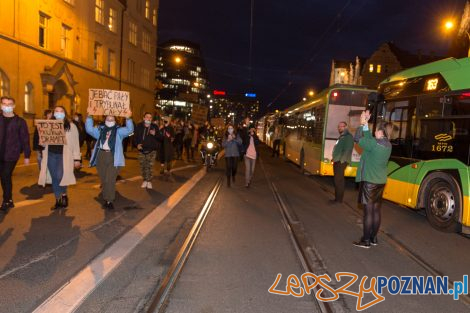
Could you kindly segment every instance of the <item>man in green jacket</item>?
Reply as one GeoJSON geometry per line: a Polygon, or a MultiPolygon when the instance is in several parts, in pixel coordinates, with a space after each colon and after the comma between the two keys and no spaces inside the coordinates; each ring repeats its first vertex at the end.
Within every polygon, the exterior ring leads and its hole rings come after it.
{"type": "Polygon", "coordinates": [[[387,137],[387,124],[381,124],[377,125],[374,139],[368,127],[368,123],[370,116],[369,110],[361,113],[361,126],[356,134],[355,139],[363,150],[355,181],[360,183],[359,196],[359,203],[363,205],[364,209],[363,226],[363,235],[361,239],[353,244],[358,247],[367,248],[378,243],[377,236],[381,221],[381,215],[380,208],[382,201],[382,197],[387,177],[387,164],[391,154],[392,147],[387,137]]]}
{"type": "Polygon", "coordinates": [[[340,203],[343,201],[345,181],[344,176],[344,172],[346,168],[351,162],[351,157],[354,144],[354,140],[347,128],[347,123],[343,121],[338,124],[338,131],[340,136],[333,149],[333,160],[334,181],[335,187],[335,199],[330,201],[333,203],[340,203]]]}

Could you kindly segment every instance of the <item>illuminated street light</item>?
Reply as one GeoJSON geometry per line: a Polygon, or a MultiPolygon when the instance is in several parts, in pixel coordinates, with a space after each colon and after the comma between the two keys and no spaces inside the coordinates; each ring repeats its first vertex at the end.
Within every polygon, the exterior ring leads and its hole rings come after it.
{"type": "Polygon", "coordinates": [[[308,99],[305,97],[301,100],[306,101],[308,99]]]}
{"type": "Polygon", "coordinates": [[[315,92],[313,90],[309,90],[308,94],[310,97],[314,96],[315,92]]]}
{"type": "Polygon", "coordinates": [[[446,30],[450,30],[454,28],[455,25],[453,21],[451,20],[447,20],[444,25],[444,26],[446,30]]]}
{"type": "Polygon", "coordinates": [[[181,59],[181,58],[177,56],[177,58],[176,56],[174,60],[176,64],[180,64],[182,60],[181,59]]]}
{"type": "MultiPolygon", "coordinates": [[[[455,24],[453,20],[449,19],[444,22],[444,29],[446,32],[450,32],[451,31],[455,28],[455,24]]],[[[467,30],[465,31],[468,37],[470,43],[470,34],[467,30]]],[[[468,56],[469,58],[470,56],[470,47],[469,45],[468,56]]]]}

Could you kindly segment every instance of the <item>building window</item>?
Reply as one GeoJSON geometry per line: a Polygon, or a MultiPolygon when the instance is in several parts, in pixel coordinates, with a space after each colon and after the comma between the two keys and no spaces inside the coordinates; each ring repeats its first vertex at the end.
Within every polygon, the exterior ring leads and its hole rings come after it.
{"type": "Polygon", "coordinates": [[[110,31],[115,32],[116,32],[117,28],[117,12],[115,9],[111,8],[109,10],[109,16],[108,27],[110,31]]]}
{"type": "Polygon", "coordinates": [[[116,75],[116,55],[114,51],[110,50],[108,52],[108,74],[111,76],[115,77],[116,75]]]}
{"type": "Polygon", "coordinates": [[[47,48],[48,26],[50,17],[40,12],[39,15],[39,46],[43,48],[47,48]]]}
{"type": "Polygon", "coordinates": [[[145,0],[145,18],[149,19],[150,21],[150,0],[145,0]]]}
{"type": "Polygon", "coordinates": [[[71,29],[70,27],[64,24],[62,24],[61,35],[61,50],[63,54],[64,52],[65,57],[70,58],[71,54],[71,43],[70,39],[71,29]]]}
{"type": "Polygon", "coordinates": [[[24,96],[24,111],[28,113],[34,113],[33,94],[33,86],[31,82],[29,82],[25,85],[24,96]]]}
{"type": "Polygon", "coordinates": [[[69,3],[67,4],[74,5],[75,4],[75,0],[64,0],[64,2],[69,3]]]}
{"type": "Polygon", "coordinates": [[[10,95],[9,91],[10,87],[9,89],[10,84],[8,76],[0,69],[0,96],[8,96],[10,95]]]}
{"type": "Polygon", "coordinates": [[[130,83],[134,83],[135,71],[135,65],[136,65],[134,61],[130,59],[128,61],[128,80],[130,83]]]}
{"type": "Polygon", "coordinates": [[[157,9],[153,9],[153,25],[156,26],[157,24],[157,9]]]}
{"type": "Polygon", "coordinates": [[[381,73],[381,69],[382,69],[381,65],[377,65],[377,73],[381,73]]]}
{"type": "Polygon", "coordinates": [[[129,42],[136,46],[137,46],[137,24],[136,24],[133,22],[129,22],[129,42]]]}
{"type": "Polygon", "coordinates": [[[150,71],[148,69],[144,68],[142,68],[142,81],[141,83],[144,88],[149,88],[150,76],[150,71]]]}
{"type": "Polygon", "coordinates": [[[104,0],[95,0],[95,21],[101,24],[104,24],[104,0]]]}
{"type": "Polygon", "coordinates": [[[151,41],[149,32],[143,31],[142,36],[142,47],[143,51],[144,51],[150,54],[151,52],[151,41]]]}
{"type": "Polygon", "coordinates": [[[98,71],[102,71],[103,69],[103,65],[102,61],[103,57],[102,49],[103,49],[102,45],[99,43],[95,42],[94,51],[94,66],[98,71]]]}
{"type": "Polygon", "coordinates": [[[374,65],[373,64],[369,64],[369,71],[370,73],[374,72],[374,65]]]}

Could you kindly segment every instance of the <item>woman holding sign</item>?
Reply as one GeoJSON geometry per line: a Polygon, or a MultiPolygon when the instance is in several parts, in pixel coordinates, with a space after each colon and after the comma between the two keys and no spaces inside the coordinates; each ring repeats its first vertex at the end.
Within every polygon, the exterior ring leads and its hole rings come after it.
{"type": "Polygon", "coordinates": [[[81,164],[80,160],[81,156],[79,144],[79,134],[76,126],[72,123],[70,123],[65,108],[61,106],[56,106],[53,113],[53,118],[54,122],[47,123],[47,120],[41,121],[41,129],[45,129],[39,133],[41,143],[44,147],[41,168],[38,184],[45,187],[47,170],[49,170],[52,180],[53,191],[56,199],[56,204],[50,209],[54,210],[66,208],[68,205],[67,186],[75,184],[74,168],[79,168],[81,164]],[[65,142],[63,135],[65,132],[65,142]],[[62,123],[55,122],[60,120],[62,123]]]}
{"type": "Polygon", "coordinates": [[[125,166],[125,160],[122,143],[123,139],[133,133],[134,129],[134,125],[131,118],[132,114],[129,110],[126,117],[126,127],[119,127],[114,116],[106,116],[105,125],[93,126],[93,120],[92,116],[88,116],[85,124],[87,133],[97,140],[90,161],[90,166],[96,166],[101,181],[102,191],[102,197],[104,201],[103,207],[110,210],[114,209],[113,201],[115,200],[115,186],[119,168],[125,166]]]}

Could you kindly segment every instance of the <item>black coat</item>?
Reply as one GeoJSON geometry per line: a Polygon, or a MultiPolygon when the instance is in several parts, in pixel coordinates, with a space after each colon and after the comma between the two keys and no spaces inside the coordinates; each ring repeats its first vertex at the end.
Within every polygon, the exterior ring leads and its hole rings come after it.
{"type": "Polygon", "coordinates": [[[159,137],[161,144],[161,150],[159,154],[160,156],[160,162],[168,162],[172,161],[174,152],[173,149],[173,143],[175,136],[175,132],[172,126],[168,126],[161,128],[159,131],[159,137]]]}
{"type": "Polygon", "coordinates": [[[135,129],[134,144],[136,147],[140,144],[142,144],[142,149],[141,151],[145,153],[155,151],[157,150],[158,140],[161,140],[161,135],[156,125],[152,124],[148,127],[145,126],[143,121],[137,125],[135,129]],[[153,135],[149,132],[153,130],[156,133],[153,135]]]}

